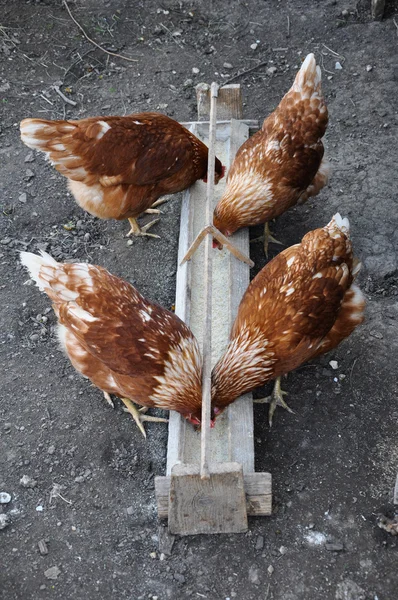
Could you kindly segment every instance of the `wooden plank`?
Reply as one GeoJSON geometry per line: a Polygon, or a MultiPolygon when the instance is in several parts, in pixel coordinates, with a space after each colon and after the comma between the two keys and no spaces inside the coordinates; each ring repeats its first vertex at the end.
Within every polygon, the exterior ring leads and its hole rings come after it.
{"type": "MultiPolygon", "coordinates": [[[[241,89],[239,84],[229,84],[219,89],[218,104],[217,112],[218,120],[237,119],[241,119],[243,111],[241,89]]],[[[210,109],[210,85],[203,83],[199,83],[196,87],[198,118],[199,121],[206,121],[209,119],[210,109]]]]}
{"type": "Polygon", "coordinates": [[[246,502],[244,489],[242,467],[236,463],[209,464],[209,478],[203,479],[201,475],[201,469],[196,465],[177,465],[173,468],[170,480],[169,507],[169,516],[168,525],[170,533],[184,535],[226,533],[241,533],[247,531],[247,523],[246,502]]]}
{"type": "Polygon", "coordinates": [[[376,20],[382,20],[384,15],[385,5],[385,0],[372,0],[371,5],[371,10],[372,18],[376,20]]]}
{"type": "MultiPolygon", "coordinates": [[[[243,476],[244,487],[246,499],[246,508],[248,516],[267,516],[272,514],[272,479],[270,473],[250,473],[243,476]]],[[[158,513],[159,518],[163,519],[168,518],[169,498],[171,480],[171,476],[157,476],[155,479],[155,485],[158,513]]]]}

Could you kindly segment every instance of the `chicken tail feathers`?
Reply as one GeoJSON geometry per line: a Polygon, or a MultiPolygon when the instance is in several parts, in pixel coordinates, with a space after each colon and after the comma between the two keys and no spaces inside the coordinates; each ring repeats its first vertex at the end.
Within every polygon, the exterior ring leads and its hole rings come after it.
{"type": "Polygon", "coordinates": [[[41,256],[27,252],[20,252],[20,261],[28,270],[32,280],[36,283],[41,291],[48,291],[49,285],[47,280],[43,276],[42,269],[47,266],[52,268],[57,267],[58,263],[48,254],[43,251],[40,251],[41,256]]]}
{"type": "Polygon", "coordinates": [[[343,218],[340,213],[336,213],[333,217],[331,221],[324,227],[329,233],[333,239],[341,236],[341,234],[345,234],[349,239],[350,227],[349,221],[347,217],[343,218]]]}
{"type": "Polygon", "coordinates": [[[76,181],[84,181],[87,176],[87,172],[84,166],[84,157],[79,155],[78,148],[74,136],[77,130],[77,125],[68,121],[48,121],[34,118],[21,121],[20,125],[21,139],[28,147],[43,152],[56,169],[64,175],[76,181]]]}
{"type": "Polygon", "coordinates": [[[292,91],[299,92],[303,98],[311,98],[314,94],[321,95],[321,70],[319,66],[317,66],[314,54],[308,54],[296,76],[295,80],[291,89],[292,91]]]}

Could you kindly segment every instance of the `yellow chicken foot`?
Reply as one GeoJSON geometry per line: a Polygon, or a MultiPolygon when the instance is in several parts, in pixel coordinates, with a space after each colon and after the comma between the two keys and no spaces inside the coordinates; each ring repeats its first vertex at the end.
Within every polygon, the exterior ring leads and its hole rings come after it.
{"type": "Polygon", "coordinates": [[[268,258],[268,246],[270,242],[275,243],[281,245],[283,245],[283,243],[272,236],[271,232],[270,231],[268,222],[266,222],[264,226],[264,234],[261,236],[250,241],[252,242],[249,243],[253,243],[259,241],[263,241],[264,243],[264,250],[267,260],[268,258]]]}
{"type": "Polygon", "coordinates": [[[253,400],[253,402],[258,403],[270,403],[269,414],[269,422],[270,428],[272,425],[272,419],[277,405],[279,405],[286,409],[289,412],[294,414],[294,412],[286,403],[282,397],[288,393],[281,389],[281,377],[277,377],[275,381],[274,388],[271,395],[267,397],[253,400]]]}
{"type": "Polygon", "coordinates": [[[111,398],[110,394],[104,391],[103,394],[106,401],[114,410],[114,404],[111,398]]]}
{"type": "Polygon", "coordinates": [[[141,228],[135,218],[128,218],[129,222],[130,222],[131,228],[127,235],[127,237],[131,235],[138,236],[146,236],[156,238],[160,238],[160,236],[151,233],[147,233],[150,227],[151,227],[160,220],[158,219],[154,220],[142,227],[141,228]]]}
{"type": "Polygon", "coordinates": [[[170,197],[163,197],[165,198],[161,198],[154,202],[151,206],[152,209],[165,203],[169,201],[170,197]]]}
{"type": "Polygon", "coordinates": [[[161,214],[161,211],[157,209],[149,208],[144,211],[145,214],[161,214]]]}
{"type": "Polygon", "coordinates": [[[142,423],[146,421],[147,422],[161,422],[168,423],[168,419],[157,417],[153,417],[145,414],[148,409],[147,407],[137,408],[132,401],[126,398],[121,398],[122,402],[125,404],[126,410],[132,416],[143,435],[146,439],[146,433],[142,423]]]}

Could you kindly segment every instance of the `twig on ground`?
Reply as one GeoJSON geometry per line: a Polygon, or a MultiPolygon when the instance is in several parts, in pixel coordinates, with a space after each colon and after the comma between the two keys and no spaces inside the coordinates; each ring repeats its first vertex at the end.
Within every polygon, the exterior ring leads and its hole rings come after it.
{"type": "Polygon", "coordinates": [[[64,101],[64,102],[69,104],[72,106],[76,106],[77,104],[78,103],[66,97],[57,85],[54,85],[52,86],[54,90],[64,101]]]}
{"type": "Polygon", "coordinates": [[[259,63],[255,66],[249,69],[240,72],[225,81],[223,81],[222,85],[224,86],[229,83],[240,77],[249,73],[261,67],[266,65],[269,61],[268,60],[259,63]]]}
{"type": "Polygon", "coordinates": [[[42,98],[52,106],[53,106],[53,103],[47,98],[42,94],[40,94],[38,95],[42,98]]]}
{"type": "Polygon", "coordinates": [[[398,25],[395,18],[393,18],[393,22],[397,30],[397,36],[398,34],[398,25]]]}
{"type": "Polygon", "coordinates": [[[285,37],[289,38],[290,36],[290,18],[287,14],[287,36],[285,37]]]}
{"type": "Polygon", "coordinates": [[[81,31],[87,40],[99,49],[109,55],[117,57],[126,60],[130,62],[138,62],[138,59],[134,59],[120,54],[109,51],[102,47],[89,37],[83,28],[78,22],[72,14],[70,10],[69,6],[66,0],[63,0],[63,3],[70,17],[77,26],[81,31]]]}
{"type": "Polygon", "coordinates": [[[342,55],[334,51],[327,46],[325,45],[327,44],[322,43],[323,46],[331,53],[335,56],[345,61],[345,57],[342,55]]]}

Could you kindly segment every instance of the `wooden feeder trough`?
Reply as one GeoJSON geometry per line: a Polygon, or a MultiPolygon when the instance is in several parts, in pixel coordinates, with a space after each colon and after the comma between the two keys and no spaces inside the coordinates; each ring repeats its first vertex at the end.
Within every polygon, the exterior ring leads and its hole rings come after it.
{"type": "Polygon", "coordinates": [[[271,515],[271,473],[255,473],[254,468],[253,407],[252,395],[248,394],[235,401],[217,420],[214,429],[210,429],[210,381],[211,369],[225,350],[240,301],[249,283],[249,234],[247,229],[240,230],[231,238],[234,248],[224,247],[222,251],[212,249],[212,210],[225,189],[225,177],[214,187],[214,160],[215,154],[228,169],[239,147],[249,136],[251,128],[256,130],[258,122],[242,120],[242,101],[240,85],[228,85],[222,88],[200,84],[197,88],[198,122],[183,123],[209,147],[209,171],[207,187],[200,181],[184,193],[181,215],[175,312],[192,330],[202,349],[204,365],[203,376],[202,429],[199,433],[177,412],[170,413],[167,465],[167,475],[154,478],[159,518],[168,518],[169,531],[174,534],[187,535],[206,533],[240,533],[248,530],[247,516],[271,515]],[[199,240],[190,259],[183,262],[188,250],[200,233],[199,240]]]}

